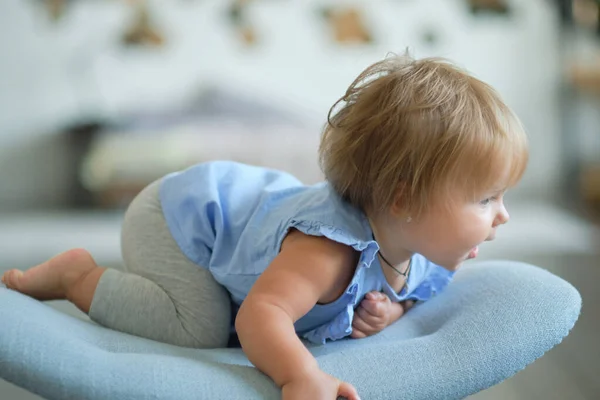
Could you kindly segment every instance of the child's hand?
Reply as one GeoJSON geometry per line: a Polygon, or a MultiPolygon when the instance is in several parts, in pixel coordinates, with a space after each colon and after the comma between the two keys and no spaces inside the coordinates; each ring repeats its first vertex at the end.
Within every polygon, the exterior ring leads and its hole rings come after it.
{"type": "Polygon", "coordinates": [[[320,370],[316,370],[312,373],[291,381],[282,386],[282,400],[303,400],[307,399],[322,400],[335,400],[339,397],[343,397],[349,400],[360,400],[356,390],[350,383],[343,382],[320,370]]]}
{"type": "Polygon", "coordinates": [[[377,291],[373,291],[366,294],[360,305],[355,311],[352,327],[353,328],[351,338],[363,338],[378,333],[401,317],[407,310],[411,308],[414,302],[409,300],[403,303],[392,303],[386,294],[377,291]]]}

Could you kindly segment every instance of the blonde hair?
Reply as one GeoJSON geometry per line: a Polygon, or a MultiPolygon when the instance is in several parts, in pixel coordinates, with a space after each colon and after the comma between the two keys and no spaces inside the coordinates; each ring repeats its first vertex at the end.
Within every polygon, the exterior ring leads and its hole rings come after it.
{"type": "Polygon", "coordinates": [[[382,211],[393,205],[400,189],[404,210],[409,215],[418,215],[446,190],[458,187],[468,196],[479,196],[499,179],[499,175],[509,167],[507,187],[515,185],[521,178],[528,160],[527,138],[518,119],[491,86],[471,76],[445,59],[431,58],[416,60],[406,54],[401,56],[392,55],[370,66],[359,75],[346,92],[330,109],[319,148],[320,164],[326,179],[343,198],[365,211],[382,211]],[[342,107],[334,114],[334,109],[343,103],[342,107]]]}

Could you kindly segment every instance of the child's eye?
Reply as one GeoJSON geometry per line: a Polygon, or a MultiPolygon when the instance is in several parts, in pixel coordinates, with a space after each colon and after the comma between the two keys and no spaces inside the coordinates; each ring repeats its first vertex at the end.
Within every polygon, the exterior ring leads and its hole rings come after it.
{"type": "Polygon", "coordinates": [[[504,194],[504,190],[503,192],[501,192],[492,196],[480,201],[479,204],[482,206],[486,206],[490,204],[492,202],[501,201],[502,198],[504,194]]]}

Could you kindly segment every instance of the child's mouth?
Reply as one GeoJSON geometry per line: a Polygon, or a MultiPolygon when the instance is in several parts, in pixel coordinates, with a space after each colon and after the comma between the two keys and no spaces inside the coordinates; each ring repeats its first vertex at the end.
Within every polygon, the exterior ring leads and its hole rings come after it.
{"type": "Polygon", "coordinates": [[[478,251],[478,246],[476,246],[470,251],[467,257],[467,259],[472,259],[476,257],[477,257],[478,251]]]}

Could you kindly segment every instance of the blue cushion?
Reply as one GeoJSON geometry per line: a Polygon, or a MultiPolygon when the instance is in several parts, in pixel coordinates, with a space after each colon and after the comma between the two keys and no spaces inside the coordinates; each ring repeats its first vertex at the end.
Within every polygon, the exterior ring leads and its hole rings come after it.
{"type": "MultiPolygon", "coordinates": [[[[559,343],[567,335],[579,316],[581,299],[576,289],[560,278],[542,269],[527,264],[495,261],[465,266],[444,293],[426,303],[418,305],[397,322],[379,334],[366,339],[333,342],[323,346],[309,346],[324,370],[355,385],[363,399],[445,399],[462,398],[496,384],[513,375],[559,343]]],[[[48,399],[251,399],[279,399],[281,393],[267,377],[251,366],[240,349],[193,350],[163,344],[113,331],[59,312],[42,303],[0,287],[0,377],[48,399]]]]}

